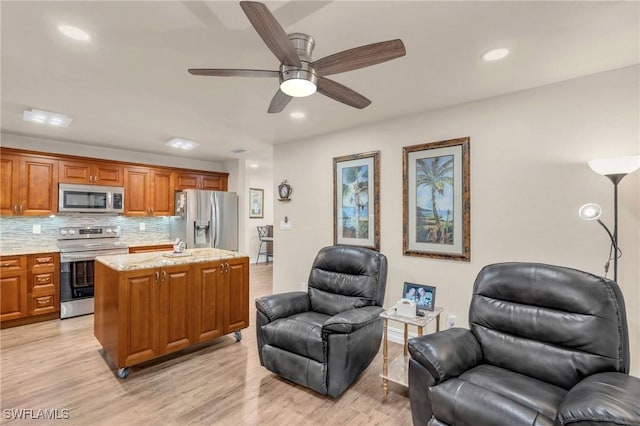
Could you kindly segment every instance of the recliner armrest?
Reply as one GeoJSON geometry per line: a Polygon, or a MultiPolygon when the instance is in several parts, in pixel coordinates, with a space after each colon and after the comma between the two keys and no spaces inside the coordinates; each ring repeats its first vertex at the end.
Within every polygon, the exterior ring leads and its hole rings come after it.
{"type": "Polygon", "coordinates": [[[385,310],[378,306],[367,306],[361,308],[351,309],[337,314],[329,318],[323,325],[323,332],[338,333],[347,334],[375,321],[380,319],[379,314],[385,310]]]}
{"type": "Polygon", "coordinates": [[[480,345],[471,331],[463,328],[452,328],[447,330],[409,339],[408,348],[412,358],[425,367],[433,377],[436,384],[453,377],[457,376],[481,363],[483,355],[480,345]]]}
{"type": "Polygon", "coordinates": [[[560,405],[556,417],[556,423],[562,425],[580,424],[584,425],[599,424],[640,425],[640,379],[623,373],[613,372],[595,374],[587,377],[571,388],[560,405]]]}
{"type": "Polygon", "coordinates": [[[255,300],[255,304],[258,311],[265,315],[270,322],[280,318],[287,317],[297,313],[305,312],[310,310],[310,300],[307,292],[297,291],[299,292],[291,292],[269,295],[261,297],[255,300]]]}

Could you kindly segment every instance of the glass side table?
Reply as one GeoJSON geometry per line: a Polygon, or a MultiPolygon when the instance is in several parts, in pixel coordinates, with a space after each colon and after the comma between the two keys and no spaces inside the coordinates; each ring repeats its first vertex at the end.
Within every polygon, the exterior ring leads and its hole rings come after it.
{"type": "Polygon", "coordinates": [[[417,331],[419,336],[423,335],[423,330],[431,321],[436,320],[436,331],[440,331],[440,318],[443,308],[436,307],[433,311],[423,311],[425,316],[408,317],[397,315],[395,308],[390,309],[381,313],[380,316],[383,320],[383,371],[382,373],[384,398],[388,397],[388,382],[390,381],[408,388],[408,365],[409,359],[407,343],[408,339],[408,326],[412,325],[417,327],[417,331]],[[388,355],[388,324],[389,320],[399,322],[404,325],[404,343],[403,354],[399,355],[389,362],[388,355]]]}

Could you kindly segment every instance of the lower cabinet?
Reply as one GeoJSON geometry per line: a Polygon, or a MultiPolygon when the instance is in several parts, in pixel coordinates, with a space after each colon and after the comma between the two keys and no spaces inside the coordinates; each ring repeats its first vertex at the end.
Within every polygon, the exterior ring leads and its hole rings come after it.
{"type": "Polygon", "coordinates": [[[27,279],[27,267],[26,256],[4,256],[0,258],[0,302],[1,306],[0,315],[0,320],[3,324],[7,321],[22,318],[28,316],[27,279]]]}
{"type": "Polygon", "coordinates": [[[99,262],[95,262],[95,301],[94,334],[119,370],[120,377],[125,378],[128,372],[121,374],[124,368],[233,332],[238,332],[249,325],[249,272],[248,257],[218,261],[118,272],[99,262]]]}
{"type": "Polygon", "coordinates": [[[0,300],[1,306],[0,321],[3,328],[57,318],[60,310],[59,291],[59,253],[41,253],[37,254],[16,256],[1,256],[0,261],[0,300]]]}

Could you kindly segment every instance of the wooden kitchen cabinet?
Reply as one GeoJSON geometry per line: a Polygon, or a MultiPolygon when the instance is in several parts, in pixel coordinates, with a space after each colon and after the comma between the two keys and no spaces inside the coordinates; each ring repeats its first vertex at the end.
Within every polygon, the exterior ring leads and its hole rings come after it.
{"type": "Polygon", "coordinates": [[[60,269],[58,253],[40,253],[31,255],[15,256],[3,256],[0,261],[0,269],[2,292],[1,296],[2,311],[0,317],[3,328],[58,318],[60,310],[59,290],[59,281],[60,269]]]}
{"type": "Polygon", "coordinates": [[[230,259],[171,265],[160,268],[148,268],[118,271],[97,260],[95,264],[95,301],[94,334],[106,352],[119,369],[118,374],[122,379],[128,375],[127,367],[236,331],[236,339],[241,340],[240,330],[249,326],[249,257],[234,257],[230,251],[230,259]]]}
{"type": "Polygon", "coordinates": [[[227,190],[227,177],[223,175],[213,174],[205,174],[193,173],[177,172],[175,178],[175,190],[192,189],[214,190],[225,191],[227,190]]]}
{"type": "Polygon", "coordinates": [[[162,169],[131,167],[126,167],[124,172],[125,198],[124,214],[128,216],[170,216],[174,214],[174,187],[173,174],[170,170],[162,169]]]}
{"type": "Polygon", "coordinates": [[[25,216],[47,216],[57,212],[58,192],[58,164],[57,160],[33,156],[15,155],[2,155],[0,175],[2,179],[0,200],[0,214],[4,215],[25,216]]]}
{"type": "Polygon", "coordinates": [[[126,342],[123,346],[125,364],[130,365],[167,353],[181,349],[191,344],[190,321],[190,287],[192,270],[190,265],[181,265],[162,268],[139,270],[123,273],[120,279],[121,290],[127,295],[122,299],[122,307],[125,317],[124,322],[128,324],[126,342]]]}
{"type": "Polygon", "coordinates": [[[124,167],[115,164],[104,162],[91,162],[77,161],[59,160],[59,182],[64,183],[89,184],[112,186],[124,186],[124,167]]]}
{"type": "Polygon", "coordinates": [[[28,316],[27,281],[27,262],[26,256],[2,256],[0,259],[0,302],[1,306],[0,313],[0,321],[4,325],[6,321],[22,318],[28,316]]]}

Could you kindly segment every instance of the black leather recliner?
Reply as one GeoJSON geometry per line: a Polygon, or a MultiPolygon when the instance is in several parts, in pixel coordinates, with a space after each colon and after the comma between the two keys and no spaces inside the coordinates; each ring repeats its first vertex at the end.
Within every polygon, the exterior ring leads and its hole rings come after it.
{"type": "Polygon", "coordinates": [[[489,425],[493,426],[544,425],[640,425],[640,379],[628,375],[629,363],[628,331],[623,297],[616,282],[574,269],[531,263],[505,263],[486,266],[475,280],[469,316],[470,329],[454,328],[409,340],[409,394],[414,425],[489,425]]]}
{"type": "Polygon", "coordinates": [[[375,357],[379,349],[382,336],[382,319],[378,316],[383,310],[382,306],[386,289],[387,261],[383,254],[366,248],[346,246],[332,246],[321,249],[314,261],[308,282],[308,292],[293,292],[270,295],[256,299],[258,349],[261,365],[288,380],[332,397],[337,397],[348,388],[375,357]]]}

